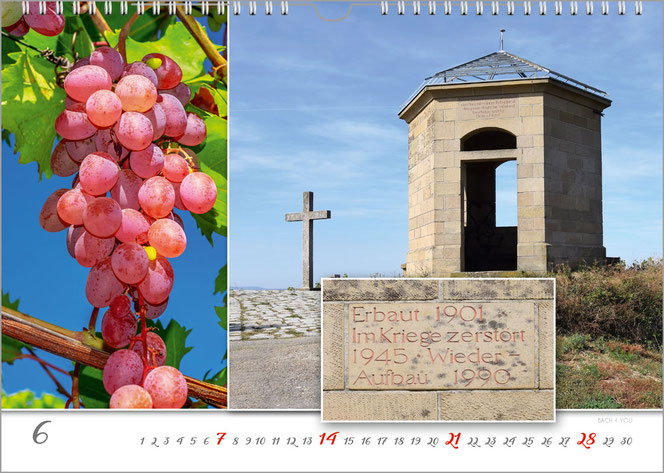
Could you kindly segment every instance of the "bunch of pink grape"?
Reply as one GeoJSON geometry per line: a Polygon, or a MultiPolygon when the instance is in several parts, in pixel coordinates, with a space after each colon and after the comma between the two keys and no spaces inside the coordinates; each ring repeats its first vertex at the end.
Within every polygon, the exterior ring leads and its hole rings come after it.
{"type": "Polygon", "coordinates": [[[38,33],[45,36],[55,36],[59,34],[64,30],[65,24],[64,16],[56,13],[56,2],[27,2],[28,12],[23,14],[22,2],[14,1],[9,2],[2,2],[2,27],[10,34],[14,36],[21,37],[27,34],[31,28],[38,33]],[[43,11],[40,11],[40,3],[43,3],[43,11]]]}
{"type": "Polygon", "coordinates": [[[51,167],[54,174],[64,177],[76,174],[71,189],[59,189],[48,198],[41,211],[40,224],[46,231],[55,232],[67,229],[66,243],[69,253],[82,266],[91,268],[86,283],[86,298],[96,308],[109,307],[102,319],[101,332],[106,345],[118,349],[109,357],[103,372],[104,386],[111,396],[111,408],[180,408],[187,400],[187,385],[181,373],[173,367],[163,366],[167,352],[163,340],[145,327],[145,319],[153,319],[165,312],[175,275],[168,260],[183,254],[187,242],[183,223],[174,208],[199,214],[208,212],[216,202],[217,188],[212,178],[200,171],[196,154],[185,146],[195,146],[205,141],[206,125],[199,116],[184,110],[191,97],[190,89],[181,82],[182,71],[176,62],[162,54],[149,54],[140,62],[126,64],[117,50],[103,46],[75,64],[64,80],[64,88],[67,94],[65,109],[55,120],[55,129],[62,139],[53,149],[51,167]],[[131,301],[142,322],[139,336],[136,315],[132,310],[131,301]]]}

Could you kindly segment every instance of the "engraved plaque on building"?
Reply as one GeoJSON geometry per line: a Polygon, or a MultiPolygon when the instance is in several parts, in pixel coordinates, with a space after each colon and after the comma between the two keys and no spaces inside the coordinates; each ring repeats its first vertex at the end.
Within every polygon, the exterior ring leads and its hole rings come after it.
{"type": "Polygon", "coordinates": [[[505,98],[496,98],[492,99],[480,98],[472,98],[459,101],[458,107],[458,119],[463,120],[504,118],[519,116],[518,103],[517,97],[507,97],[505,98]]]}
{"type": "Polygon", "coordinates": [[[384,390],[405,389],[410,390],[511,389],[535,388],[535,329],[534,308],[532,303],[515,301],[474,303],[449,301],[440,303],[350,304],[348,308],[348,365],[349,389],[368,390],[384,390]]]}

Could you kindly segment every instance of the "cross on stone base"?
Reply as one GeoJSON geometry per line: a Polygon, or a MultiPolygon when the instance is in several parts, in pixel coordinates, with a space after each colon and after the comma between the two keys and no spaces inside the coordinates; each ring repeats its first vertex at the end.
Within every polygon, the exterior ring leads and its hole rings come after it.
{"type": "Polygon", "coordinates": [[[317,211],[313,211],[313,192],[303,192],[303,211],[299,213],[289,213],[285,215],[286,222],[302,221],[303,225],[302,244],[302,264],[303,274],[302,285],[303,289],[313,289],[313,220],[326,219],[331,219],[331,211],[327,210],[317,211]]]}

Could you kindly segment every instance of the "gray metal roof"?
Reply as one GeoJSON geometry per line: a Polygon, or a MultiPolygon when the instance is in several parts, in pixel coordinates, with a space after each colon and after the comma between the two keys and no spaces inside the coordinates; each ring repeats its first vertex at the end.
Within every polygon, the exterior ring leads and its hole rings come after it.
{"type": "Polygon", "coordinates": [[[552,78],[598,96],[607,97],[608,93],[598,89],[542,66],[502,50],[440,72],[426,79],[401,107],[401,112],[426,87],[432,85],[439,85],[451,83],[470,83],[509,80],[552,78]]]}

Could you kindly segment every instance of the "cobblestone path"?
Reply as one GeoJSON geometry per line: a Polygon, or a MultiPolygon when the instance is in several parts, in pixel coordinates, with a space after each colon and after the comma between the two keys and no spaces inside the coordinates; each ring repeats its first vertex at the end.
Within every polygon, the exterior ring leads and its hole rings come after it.
{"type": "Polygon", "coordinates": [[[230,341],[242,341],[249,340],[293,338],[320,335],[320,291],[286,290],[230,290],[230,318],[229,323],[230,341]]]}

